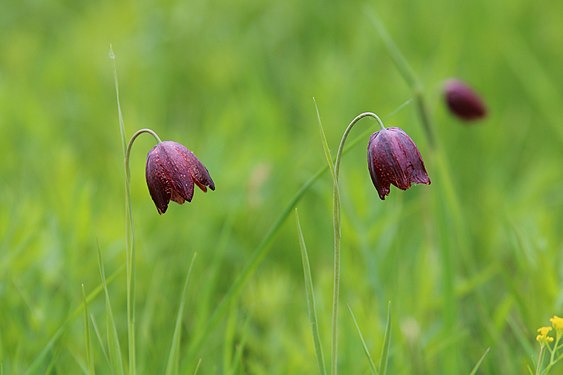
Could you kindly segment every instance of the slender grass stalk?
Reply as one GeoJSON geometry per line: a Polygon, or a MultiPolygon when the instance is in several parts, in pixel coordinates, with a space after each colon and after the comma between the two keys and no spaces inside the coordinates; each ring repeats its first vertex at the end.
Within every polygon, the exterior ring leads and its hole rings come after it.
{"type": "Polygon", "coordinates": [[[314,103],[317,116],[317,120],[321,136],[322,144],[325,157],[329,169],[334,181],[335,175],[333,160],[328,143],[320,115],[320,114],[315,98],[313,98],[314,103]]]}
{"type": "Polygon", "coordinates": [[[194,253],[189,267],[187,273],[182,292],[180,299],[173,336],[166,369],[165,374],[168,375],[174,374],[178,374],[179,352],[181,335],[181,331],[182,319],[185,303],[185,297],[187,290],[193,265],[197,255],[197,253],[194,253]]]}
{"type": "Polygon", "coordinates": [[[339,304],[340,280],[341,258],[341,213],[339,187],[338,188],[340,165],[345,143],[351,130],[359,121],[365,117],[372,117],[377,120],[382,129],[385,128],[381,119],[375,113],[369,112],[364,112],[355,117],[346,128],[341,139],[334,164],[333,195],[333,212],[334,246],[333,290],[332,318],[331,321],[332,330],[331,353],[331,374],[336,375],[338,371],[338,329],[337,325],[339,304]]]}
{"type": "Polygon", "coordinates": [[[388,359],[389,355],[389,351],[391,332],[391,321],[392,317],[391,312],[391,302],[388,302],[388,310],[387,319],[384,337],[384,344],[380,360],[379,369],[379,374],[384,375],[387,373],[388,359]]]}
{"type": "Polygon", "coordinates": [[[101,335],[96,322],[94,318],[94,316],[90,315],[90,318],[94,332],[96,335],[99,344],[102,351],[102,354],[108,364],[111,364],[107,351],[105,347],[104,342],[101,335]]]}
{"type": "Polygon", "coordinates": [[[487,348],[474,367],[469,375],[476,375],[478,370],[486,357],[490,351],[490,347],[488,348],[487,348]]]}
{"type": "Polygon", "coordinates": [[[128,341],[129,357],[129,374],[136,374],[135,359],[135,341],[134,322],[135,318],[134,303],[134,262],[135,255],[134,244],[134,225],[133,221],[130,194],[130,174],[128,164],[128,159],[129,147],[126,148],[126,136],[122,112],[120,102],[116,56],[110,43],[110,47],[109,58],[113,61],[114,78],[114,82],[121,138],[125,164],[125,182],[126,240],[126,256],[127,310],[128,341]]]}
{"type": "MultiPolygon", "coordinates": [[[[250,316],[247,316],[242,324],[241,333],[238,337],[234,357],[233,357],[231,366],[227,374],[232,375],[244,373],[243,366],[243,361],[246,349],[246,345],[248,338],[248,334],[249,330],[248,328],[250,320],[250,316]]],[[[240,328],[240,322],[239,325],[240,328]]]]}
{"type": "Polygon", "coordinates": [[[223,341],[223,367],[222,374],[233,374],[233,349],[237,346],[235,337],[238,325],[238,310],[231,308],[228,315],[225,320],[224,336],[223,341]]]}
{"type": "Polygon", "coordinates": [[[348,309],[350,313],[354,324],[356,328],[361,341],[362,345],[370,366],[370,370],[372,375],[377,375],[379,374],[377,368],[376,368],[366,343],[364,339],[363,335],[355,317],[354,313],[349,305],[347,305],[348,309]]]}
{"type": "Polygon", "coordinates": [[[309,320],[311,325],[319,371],[321,375],[326,375],[325,361],[321,343],[318,322],[315,298],[309,259],[306,245],[301,226],[297,209],[295,209],[296,220],[303,267],[308,313],[309,320]]]}
{"type": "Polygon", "coordinates": [[[93,357],[92,359],[93,354],[91,346],[89,321],[88,306],[84,285],[83,283],[81,286],[83,299],[84,313],[84,330],[85,334],[84,336],[85,342],[86,358],[88,373],[92,375],[95,374],[95,371],[93,363],[93,357]]]}
{"type": "Polygon", "coordinates": [[[122,144],[122,149],[124,156],[126,149],[126,138],[123,118],[120,103],[119,86],[117,70],[117,58],[114,52],[111,44],[110,43],[109,57],[113,64],[113,69],[114,83],[116,98],[118,112],[118,116],[120,128],[120,132],[122,144]]]}
{"type": "Polygon", "coordinates": [[[106,313],[107,338],[108,342],[108,352],[113,374],[118,374],[122,375],[124,374],[122,357],[117,330],[109,296],[103,263],[100,249],[98,247],[98,263],[100,275],[102,282],[105,299],[106,313]]]}
{"type": "Polygon", "coordinates": [[[242,362],[244,353],[246,348],[246,341],[247,335],[245,335],[242,340],[238,345],[237,343],[235,354],[233,360],[232,371],[230,371],[230,374],[237,374],[241,373],[242,362]]]}
{"type": "Polygon", "coordinates": [[[198,372],[202,362],[202,361],[201,357],[198,361],[198,362],[194,371],[194,375],[197,375],[198,372]]]}

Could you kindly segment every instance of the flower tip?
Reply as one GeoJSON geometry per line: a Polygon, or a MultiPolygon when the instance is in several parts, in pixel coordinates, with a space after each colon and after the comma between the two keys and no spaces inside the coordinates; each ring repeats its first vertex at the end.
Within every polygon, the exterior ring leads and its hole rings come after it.
{"type": "Polygon", "coordinates": [[[452,114],[462,120],[468,122],[475,121],[487,117],[487,109],[483,101],[479,95],[463,81],[453,78],[445,81],[443,90],[445,103],[452,114]]]}

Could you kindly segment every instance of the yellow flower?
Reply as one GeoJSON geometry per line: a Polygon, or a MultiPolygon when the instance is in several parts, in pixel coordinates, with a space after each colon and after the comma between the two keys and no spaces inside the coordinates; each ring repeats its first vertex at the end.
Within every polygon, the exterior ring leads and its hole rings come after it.
{"type": "Polygon", "coordinates": [[[552,324],[553,328],[554,328],[557,330],[563,330],[563,318],[559,317],[554,315],[550,320],[550,321],[552,324]]]}
{"type": "Polygon", "coordinates": [[[554,341],[553,337],[548,336],[549,333],[552,329],[552,327],[541,327],[536,331],[540,334],[536,336],[536,339],[541,345],[550,343],[554,341]]]}

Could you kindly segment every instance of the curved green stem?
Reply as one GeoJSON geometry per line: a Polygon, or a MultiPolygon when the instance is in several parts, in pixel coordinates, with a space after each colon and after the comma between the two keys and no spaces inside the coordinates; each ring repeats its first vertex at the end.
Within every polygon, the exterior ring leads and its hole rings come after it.
{"type": "Polygon", "coordinates": [[[345,143],[349,134],[356,123],[364,117],[371,117],[375,118],[382,129],[385,129],[383,122],[375,113],[369,112],[364,112],[355,117],[346,128],[344,132],[338,149],[334,165],[333,203],[333,217],[334,239],[334,258],[333,281],[332,328],[331,365],[331,374],[337,375],[337,362],[338,345],[337,341],[338,337],[337,323],[339,303],[340,277],[341,259],[341,218],[340,197],[338,184],[340,165],[345,143]]]}
{"type": "Polygon", "coordinates": [[[155,132],[147,128],[139,130],[133,134],[127,146],[124,160],[126,176],[125,182],[126,188],[126,267],[127,289],[127,311],[128,333],[129,367],[129,374],[136,374],[135,357],[135,273],[136,269],[135,264],[134,222],[133,220],[131,199],[130,176],[130,167],[129,162],[131,149],[133,144],[137,137],[144,133],[150,133],[160,144],[161,140],[155,132]]]}

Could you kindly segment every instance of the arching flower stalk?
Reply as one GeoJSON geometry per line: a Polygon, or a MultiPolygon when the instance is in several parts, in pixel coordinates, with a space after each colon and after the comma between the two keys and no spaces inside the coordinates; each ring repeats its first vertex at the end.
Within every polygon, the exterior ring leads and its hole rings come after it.
{"type": "Polygon", "coordinates": [[[135,313],[135,258],[134,225],[132,213],[129,160],[132,147],[138,136],[145,133],[152,135],[158,143],[147,155],[146,178],[149,191],[160,215],[166,211],[170,199],[180,204],[186,201],[191,201],[195,183],[205,192],[207,187],[214,191],[215,186],[207,170],[194,154],[182,145],[172,141],[162,142],[159,136],[151,129],[141,129],[134,133],[127,144],[125,128],[120,103],[116,56],[110,44],[109,57],[113,63],[114,83],[121,139],[124,156],[125,180],[126,236],[125,240],[126,246],[127,311],[128,343],[128,373],[132,375],[136,374],[135,313]]]}
{"type": "Polygon", "coordinates": [[[407,189],[414,183],[430,185],[431,181],[426,171],[420,152],[410,137],[401,128],[386,128],[381,120],[375,113],[365,112],[355,117],[344,131],[334,164],[333,186],[333,213],[334,247],[333,292],[332,318],[331,373],[336,375],[338,371],[338,334],[337,323],[339,304],[341,249],[341,214],[340,210],[339,179],[340,164],[346,140],[351,130],[358,121],[365,117],[373,117],[382,129],[371,135],[368,145],[368,167],[372,181],[382,201],[389,193],[391,184],[403,190],[407,189]]]}
{"type": "Polygon", "coordinates": [[[129,361],[131,374],[136,373],[135,366],[135,277],[136,269],[135,260],[136,256],[134,238],[134,224],[132,212],[130,180],[130,167],[129,163],[131,150],[134,143],[138,136],[145,133],[152,135],[158,143],[147,155],[146,170],[146,180],[149,191],[159,213],[162,214],[166,212],[170,199],[182,205],[186,201],[191,202],[194,192],[194,183],[204,192],[209,188],[214,191],[215,185],[207,170],[194,154],[181,144],[171,141],[163,142],[153,130],[144,128],[134,133],[127,146],[125,154],[126,190],[127,239],[126,244],[127,295],[129,361]]]}

